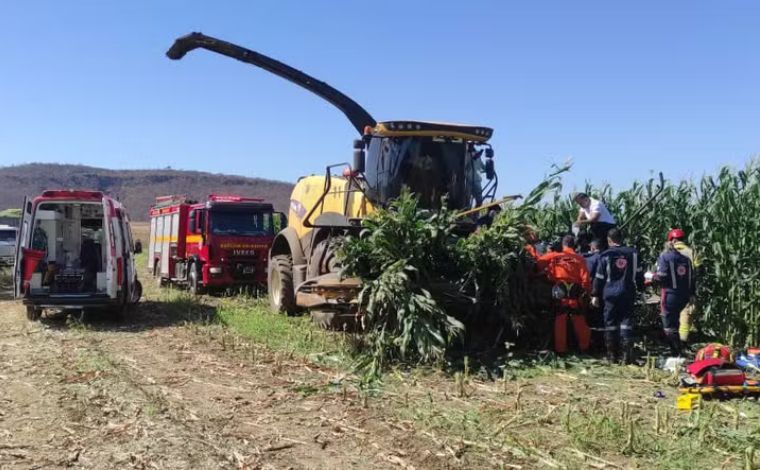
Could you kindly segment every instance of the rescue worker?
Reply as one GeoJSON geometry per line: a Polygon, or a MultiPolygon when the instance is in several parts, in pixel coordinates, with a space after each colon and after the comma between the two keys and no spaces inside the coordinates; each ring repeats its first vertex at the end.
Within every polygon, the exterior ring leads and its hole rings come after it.
{"type": "Polygon", "coordinates": [[[44,253],[35,270],[42,272],[42,285],[49,285],[55,274],[55,262],[48,263],[48,236],[39,219],[37,219],[33,230],[31,248],[44,253]]]}
{"type": "Polygon", "coordinates": [[[525,239],[526,243],[523,248],[525,252],[535,259],[538,259],[539,255],[536,246],[538,239],[535,230],[530,226],[525,226],[523,230],[523,236],[525,239]]]}
{"type": "Polygon", "coordinates": [[[681,343],[679,335],[679,318],[683,309],[688,305],[695,291],[695,279],[692,262],[689,258],[677,250],[672,242],[677,236],[684,237],[683,231],[672,230],[668,235],[669,242],[668,247],[659,257],[657,261],[657,268],[653,278],[661,285],[661,299],[660,306],[663,328],[670,351],[673,356],[681,356],[681,343]]]}
{"type": "Polygon", "coordinates": [[[618,342],[622,350],[621,361],[629,365],[633,360],[633,311],[638,286],[643,285],[643,270],[639,264],[639,257],[637,251],[633,248],[622,245],[622,234],[619,229],[614,228],[608,231],[607,238],[609,248],[601,254],[594,278],[592,290],[592,306],[600,307],[604,301],[603,314],[605,329],[605,337],[606,357],[609,362],[615,362],[618,355],[618,342]]]}
{"type": "MultiPolygon", "coordinates": [[[[592,344],[595,350],[603,350],[604,340],[603,302],[598,306],[590,306],[587,313],[587,319],[592,337],[592,344]]],[[[595,275],[601,254],[600,248],[601,244],[598,239],[594,239],[589,242],[588,251],[583,255],[589,272],[591,277],[595,275]]]]}
{"type": "Polygon", "coordinates": [[[585,303],[591,287],[589,274],[584,258],[575,252],[575,238],[571,235],[566,235],[561,242],[561,246],[554,246],[553,251],[539,257],[537,263],[538,268],[552,284],[552,295],[555,315],[554,332],[554,344],[556,353],[565,353],[567,349],[567,328],[568,316],[572,323],[579,348],[583,353],[590,347],[590,331],[586,322],[585,313],[585,303]]]}
{"type": "Polygon", "coordinates": [[[593,239],[589,245],[589,251],[584,255],[585,261],[587,265],[588,270],[593,276],[596,272],[596,269],[598,264],[601,253],[600,246],[601,248],[601,242],[597,239],[593,239]]]}
{"type": "Polygon", "coordinates": [[[577,219],[574,225],[579,229],[585,225],[589,225],[591,231],[594,237],[602,241],[602,250],[606,249],[607,232],[616,226],[616,221],[603,202],[591,197],[585,193],[577,193],[573,200],[580,206],[577,219]]]}
{"type": "Polygon", "coordinates": [[[41,224],[41,220],[37,220],[33,231],[32,242],[32,249],[36,250],[43,251],[47,254],[48,248],[48,237],[46,232],[41,224]]]}
{"type": "MultiPolygon", "coordinates": [[[[696,281],[696,275],[701,265],[701,260],[697,257],[692,249],[684,241],[686,237],[685,232],[679,228],[673,228],[668,235],[668,240],[673,246],[680,253],[690,259],[692,264],[694,281],[696,281]]],[[[679,334],[682,348],[687,346],[691,324],[691,320],[695,307],[695,297],[693,294],[691,300],[682,311],[679,320],[679,334]]],[[[696,289],[696,285],[693,287],[696,289]]]]}

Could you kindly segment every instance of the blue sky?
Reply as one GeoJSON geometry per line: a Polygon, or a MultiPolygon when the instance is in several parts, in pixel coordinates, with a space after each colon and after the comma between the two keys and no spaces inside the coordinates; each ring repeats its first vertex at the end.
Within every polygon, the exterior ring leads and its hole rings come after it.
{"type": "Polygon", "coordinates": [[[312,1],[201,2],[133,1],[9,1],[0,3],[0,166],[36,161],[76,163],[114,168],[181,168],[294,181],[300,175],[322,172],[326,164],[350,160],[354,130],[340,112],[303,90],[255,68],[200,50],[175,63],[163,55],[176,36],[198,30],[244,45],[284,61],[334,85],[365,106],[379,120],[411,118],[471,123],[492,126],[502,193],[527,191],[553,164],[572,158],[575,164],[568,186],[587,180],[624,185],[659,170],[674,178],[702,175],[723,164],[739,165],[760,152],[760,33],[760,1],[636,1],[386,1],[382,2],[312,1]]]}

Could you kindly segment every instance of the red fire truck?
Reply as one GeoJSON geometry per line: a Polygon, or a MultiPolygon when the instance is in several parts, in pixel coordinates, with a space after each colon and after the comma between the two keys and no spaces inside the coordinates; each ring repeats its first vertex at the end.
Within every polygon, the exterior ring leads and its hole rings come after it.
{"type": "Polygon", "coordinates": [[[155,204],[150,210],[149,268],[161,286],[169,282],[188,286],[189,290],[196,294],[212,290],[221,290],[238,286],[250,287],[257,290],[266,286],[268,253],[275,234],[273,205],[260,199],[236,196],[211,194],[205,202],[191,201],[185,196],[170,196],[158,197],[155,204]]]}

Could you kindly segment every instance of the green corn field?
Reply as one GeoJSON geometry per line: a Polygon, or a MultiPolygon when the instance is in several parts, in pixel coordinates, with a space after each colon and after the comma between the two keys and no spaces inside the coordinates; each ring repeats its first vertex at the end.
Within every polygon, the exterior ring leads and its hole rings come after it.
{"type": "MultiPolygon", "coordinates": [[[[699,329],[704,333],[736,346],[757,345],[760,341],[760,279],[758,271],[760,264],[760,161],[754,160],[741,170],[724,167],[714,176],[705,176],[697,181],[666,182],[662,195],[625,229],[628,243],[637,246],[643,257],[653,264],[662,249],[669,229],[679,227],[686,231],[690,244],[701,261],[698,282],[698,314],[696,320],[699,329]]],[[[615,191],[608,185],[600,187],[587,186],[584,191],[604,201],[620,222],[625,221],[654,195],[660,182],[653,178],[645,183],[636,182],[627,190],[615,191]]],[[[536,217],[536,224],[542,236],[549,237],[568,232],[577,212],[571,195],[556,195],[536,217]]]]}

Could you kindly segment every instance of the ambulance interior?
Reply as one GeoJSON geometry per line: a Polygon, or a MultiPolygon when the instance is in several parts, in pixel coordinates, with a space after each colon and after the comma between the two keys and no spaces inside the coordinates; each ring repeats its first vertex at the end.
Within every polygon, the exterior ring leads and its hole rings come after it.
{"type": "Polygon", "coordinates": [[[31,294],[89,294],[106,292],[106,277],[105,273],[106,247],[104,229],[104,212],[102,203],[57,202],[53,203],[41,203],[37,208],[32,226],[31,249],[47,252],[30,279],[31,294]]]}

